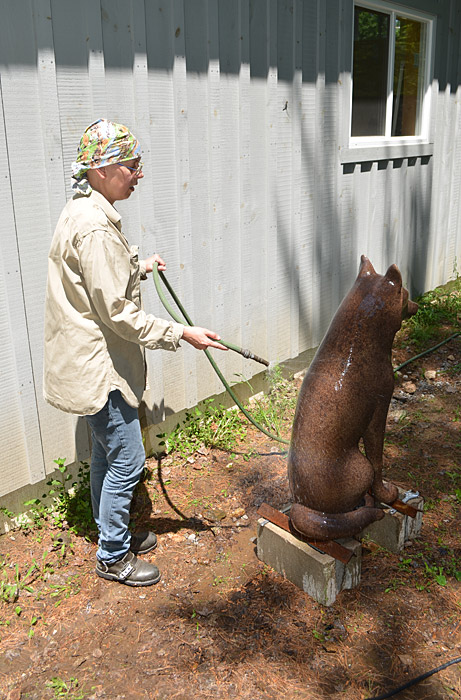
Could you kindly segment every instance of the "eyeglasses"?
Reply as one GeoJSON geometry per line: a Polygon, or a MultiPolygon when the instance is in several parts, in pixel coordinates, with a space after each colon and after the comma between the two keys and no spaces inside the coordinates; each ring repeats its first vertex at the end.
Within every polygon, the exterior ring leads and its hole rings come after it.
{"type": "Polygon", "coordinates": [[[143,168],[143,162],[140,162],[136,168],[134,167],[129,166],[124,163],[120,163],[125,167],[131,171],[136,175],[138,175],[142,172],[143,168]]]}

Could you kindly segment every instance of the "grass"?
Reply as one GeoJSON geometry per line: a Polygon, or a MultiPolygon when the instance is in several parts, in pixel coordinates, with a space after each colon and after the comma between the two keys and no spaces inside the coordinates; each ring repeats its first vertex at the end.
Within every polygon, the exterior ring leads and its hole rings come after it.
{"type": "Polygon", "coordinates": [[[45,686],[53,692],[53,698],[67,698],[67,700],[84,700],[85,694],[82,690],[78,690],[79,683],[76,677],[72,677],[67,681],[58,677],[53,677],[51,680],[46,682],[45,686]]]}
{"type": "Polygon", "coordinates": [[[9,564],[5,558],[0,561],[0,601],[7,603],[15,603],[18,599],[21,591],[33,592],[33,588],[30,585],[33,579],[33,573],[39,569],[34,559],[24,576],[20,574],[18,563],[13,564],[9,564]],[[8,569],[12,570],[12,577],[8,573],[8,569]]]}
{"type": "MultiPolygon", "coordinates": [[[[401,331],[396,338],[397,344],[401,347],[410,343],[416,352],[422,351],[432,344],[438,343],[455,331],[460,328],[461,320],[461,277],[457,275],[456,279],[450,281],[446,284],[435,289],[427,292],[415,300],[419,306],[418,312],[412,317],[403,322],[401,331]]],[[[450,371],[455,371],[452,367],[450,371]]]]}
{"type": "MultiPolygon", "coordinates": [[[[55,461],[59,474],[59,478],[51,478],[47,483],[48,491],[39,498],[27,501],[23,504],[28,507],[33,529],[41,529],[46,523],[57,529],[69,528],[74,534],[86,535],[96,531],[91,509],[89,465],[84,462],[80,465],[77,479],[72,481],[72,476],[63,458],[59,458],[55,461]]],[[[27,528],[27,523],[22,526],[27,528]]]]}
{"type": "Polygon", "coordinates": [[[201,447],[218,448],[230,452],[246,434],[246,427],[236,408],[225,409],[221,404],[217,405],[212,397],[203,402],[200,407],[196,407],[187,413],[184,421],[176,426],[172,432],[156,435],[161,439],[159,444],[164,447],[166,454],[177,452],[184,456],[190,455],[201,447]]]}

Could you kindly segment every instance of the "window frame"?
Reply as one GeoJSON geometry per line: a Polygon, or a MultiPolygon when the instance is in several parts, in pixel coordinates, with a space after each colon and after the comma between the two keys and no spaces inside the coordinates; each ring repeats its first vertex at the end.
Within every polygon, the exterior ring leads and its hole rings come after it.
{"type": "MultiPolygon", "coordinates": [[[[346,128],[343,139],[344,146],[341,150],[341,163],[382,160],[393,158],[418,157],[432,155],[433,145],[431,138],[431,118],[432,86],[436,29],[436,16],[429,13],[411,8],[400,3],[394,3],[383,0],[354,0],[352,5],[351,48],[351,69],[349,81],[350,87],[348,97],[346,128]],[[370,136],[351,136],[352,118],[354,39],[354,19],[356,6],[390,14],[390,27],[394,27],[395,16],[399,15],[426,24],[426,39],[425,74],[423,80],[423,94],[421,106],[421,133],[414,136],[392,136],[388,135],[370,136]]],[[[393,94],[393,75],[395,56],[395,35],[392,30],[389,43],[388,88],[386,107],[386,131],[388,132],[392,116],[393,94]]]]}

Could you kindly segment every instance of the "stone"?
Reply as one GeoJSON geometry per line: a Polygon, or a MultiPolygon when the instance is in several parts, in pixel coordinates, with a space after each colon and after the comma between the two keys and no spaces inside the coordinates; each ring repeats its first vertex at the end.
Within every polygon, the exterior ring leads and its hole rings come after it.
{"type": "Polygon", "coordinates": [[[416,392],[417,388],[415,383],[410,381],[409,381],[402,383],[402,388],[405,393],[409,394],[413,394],[416,392]]]}
{"type": "Polygon", "coordinates": [[[415,518],[399,513],[391,508],[386,512],[384,518],[369,525],[360,533],[356,536],[359,540],[363,540],[366,536],[380,546],[394,553],[398,553],[403,549],[406,542],[417,537],[421,531],[422,523],[424,500],[421,496],[399,489],[399,499],[421,511],[417,513],[415,518]]]}
{"type": "Polygon", "coordinates": [[[237,507],[231,514],[231,517],[239,518],[245,515],[245,509],[241,507],[237,507]]]}
{"type": "Polygon", "coordinates": [[[340,591],[354,588],[360,583],[361,569],[361,545],[357,540],[351,539],[338,540],[343,546],[353,551],[354,555],[346,566],[342,563],[330,556],[320,552],[288,532],[264,519],[258,519],[257,554],[259,559],[274,569],[322,605],[331,606],[335,601],[340,591]]]}

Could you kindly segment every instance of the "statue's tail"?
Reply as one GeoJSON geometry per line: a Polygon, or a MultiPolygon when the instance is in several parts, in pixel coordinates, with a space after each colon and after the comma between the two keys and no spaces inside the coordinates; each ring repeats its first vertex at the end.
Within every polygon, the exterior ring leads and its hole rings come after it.
{"type": "Polygon", "coordinates": [[[289,515],[294,530],[312,540],[324,541],[353,536],[357,534],[370,524],[385,517],[382,509],[367,505],[345,513],[323,513],[309,508],[298,503],[294,503],[291,508],[289,515]]]}

